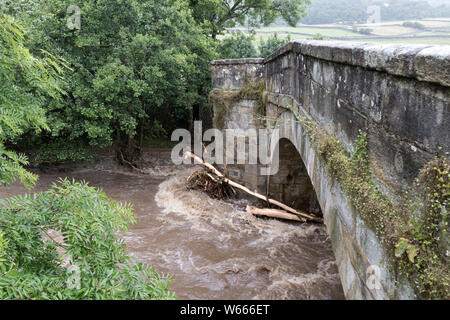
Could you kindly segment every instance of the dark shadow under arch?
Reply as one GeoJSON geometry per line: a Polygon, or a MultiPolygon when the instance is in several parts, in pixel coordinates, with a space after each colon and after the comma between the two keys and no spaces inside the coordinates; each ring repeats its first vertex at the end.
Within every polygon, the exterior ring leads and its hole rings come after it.
{"type": "Polygon", "coordinates": [[[309,212],[321,216],[322,214],[316,193],[309,177],[307,170],[301,157],[295,146],[286,138],[279,139],[279,170],[277,174],[270,177],[268,187],[269,197],[276,199],[298,210],[309,212]]]}

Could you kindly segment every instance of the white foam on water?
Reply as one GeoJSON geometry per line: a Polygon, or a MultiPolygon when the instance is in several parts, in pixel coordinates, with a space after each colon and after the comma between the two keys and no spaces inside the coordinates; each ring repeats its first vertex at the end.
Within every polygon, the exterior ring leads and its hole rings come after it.
{"type": "MultiPolygon", "coordinates": [[[[335,264],[326,254],[321,258],[321,254],[314,252],[315,248],[320,251],[328,252],[332,255],[331,246],[324,225],[288,223],[277,220],[266,220],[249,215],[241,209],[245,203],[242,199],[234,202],[212,199],[203,192],[188,189],[186,180],[191,171],[187,170],[181,174],[171,178],[161,184],[155,198],[157,205],[164,210],[159,219],[168,223],[189,224],[198,234],[198,239],[213,242],[217,250],[227,249],[232,254],[215,263],[203,261],[196,264],[201,274],[207,274],[223,285],[223,281],[233,281],[227,285],[236,287],[236,279],[246,283],[249,288],[259,288],[253,298],[258,299],[327,298],[331,294],[326,290],[323,294],[318,288],[330,287],[339,292],[340,281],[335,264]],[[318,264],[304,262],[304,260],[320,260],[318,264]],[[261,291],[262,281],[266,281],[266,289],[261,291]],[[241,253],[236,246],[242,246],[241,253]]],[[[190,257],[195,262],[198,257],[190,257]]]]}

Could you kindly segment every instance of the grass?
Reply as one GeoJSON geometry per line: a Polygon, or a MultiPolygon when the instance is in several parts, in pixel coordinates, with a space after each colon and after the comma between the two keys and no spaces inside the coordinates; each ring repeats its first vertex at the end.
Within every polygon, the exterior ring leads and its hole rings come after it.
{"type": "MultiPolygon", "coordinates": [[[[450,33],[449,35],[437,38],[414,37],[403,39],[371,39],[365,38],[361,39],[341,40],[344,41],[369,42],[391,44],[423,44],[428,45],[426,44],[433,45],[450,45],[450,33]]],[[[272,35],[268,34],[257,34],[255,41],[257,45],[260,39],[266,40],[272,35]]],[[[312,36],[296,36],[298,35],[292,36],[291,34],[292,40],[299,40],[303,39],[304,40],[312,38],[312,36]]],[[[280,34],[279,37],[281,38],[285,38],[289,35],[280,34]]]]}
{"type": "Polygon", "coordinates": [[[398,25],[400,26],[382,26],[374,28],[370,28],[374,30],[372,33],[375,35],[384,36],[394,36],[417,32],[417,30],[412,28],[405,27],[398,25]]]}
{"type": "Polygon", "coordinates": [[[426,38],[414,37],[416,38],[400,39],[373,39],[367,40],[369,39],[359,40],[354,40],[352,41],[365,42],[371,42],[389,44],[415,44],[436,45],[450,45],[450,37],[434,38],[426,38]]]}

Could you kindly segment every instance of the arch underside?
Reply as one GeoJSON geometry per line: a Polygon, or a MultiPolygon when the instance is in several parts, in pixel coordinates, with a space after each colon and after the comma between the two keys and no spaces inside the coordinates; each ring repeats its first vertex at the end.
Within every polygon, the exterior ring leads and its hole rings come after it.
{"type": "Polygon", "coordinates": [[[268,179],[268,191],[269,197],[282,202],[298,210],[321,216],[321,209],[313,186],[310,179],[306,168],[298,151],[292,142],[286,138],[282,138],[278,141],[279,151],[279,171],[268,179]]]}

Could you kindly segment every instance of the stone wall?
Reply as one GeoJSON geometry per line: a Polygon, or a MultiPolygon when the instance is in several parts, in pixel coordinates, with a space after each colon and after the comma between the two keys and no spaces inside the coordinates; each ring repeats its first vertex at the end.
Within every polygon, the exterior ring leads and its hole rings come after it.
{"type": "Polygon", "coordinates": [[[437,47],[359,44],[312,41],[292,42],[265,60],[266,76],[271,103],[282,106],[299,105],[323,128],[340,140],[348,151],[352,150],[360,130],[368,131],[370,156],[375,176],[380,185],[392,200],[410,186],[424,164],[430,161],[439,148],[448,151],[450,142],[450,117],[449,113],[450,101],[450,46],[437,47]]]}
{"type": "MultiPolygon", "coordinates": [[[[213,87],[213,91],[219,91],[225,95],[238,91],[243,87],[246,77],[254,83],[264,78],[265,71],[263,63],[264,59],[237,59],[233,60],[228,60],[212,61],[211,66],[213,87]]],[[[255,117],[257,105],[256,101],[252,100],[242,100],[232,104],[230,109],[225,117],[222,130],[234,130],[242,133],[242,136],[246,136],[246,132],[251,129],[257,130],[265,125],[260,120],[255,117]]],[[[227,168],[231,178],[240,183],[244,183],[253,190],[260,188],[265,188],[265,178],[258,175],[258,166],[249,164],[241,165],[230,164],[227,168]]],[[[217,115],[217,106],[213,104],[213,112],[217,115]]],[[[249,141],[246,139],[247,151],[249,141]]]]}
{"type": "Polygon", "coordinates": [[[265,72],[263,63],[264,59],[236,59],[234,60],[223,60],[213,61],[211,64],[212,80],[213,90],[238,90],[242,88],[244,84],[245,76],[256,82],[265,77],[265,72]]]}
{"type": "MultiPolygon", "coordinates": [[[[361,130],[368,133],[368,149],[374,181],[382,192],[395,203],[412,184],[419,171],[437,152],[444,153],[450,151],[450,46],[412,46],[361,44],[319,41],[293,41],[264,60],[245,60],[213,62],[212,66],[214,90],[239,90],[246,75],[258,80],[264,75],[268,90],[267,119],[281,130],[281,137],[290,140],[300,155],[299,168],[305,167],[321,207],[332,243],[346,296],[351,299],[392,299],[415,298],[414,292],[406,281],[389,272],[389,264],[379,240],[351,205],[338,184],[326,174],[326,166],[315,153],[296,115],[300,115],[315,122],[323,129],[338,139],[350,154],[361,130]],[[368,284],[368,278],[373,267],[380,269],[381,287],[375,289],[368,284]]],[[[253,168],[245,175],[245,167],[236,167],[243,181],[254,188],[265,191],[268,181],[257,176],[257,169],[253,168]]],[[[253,118],[249,114],[235,121],[233,114],[240,107],[238,102],[228,115],[227,127],[248,128],[257,124],[242,120],[253,118]]]]}

